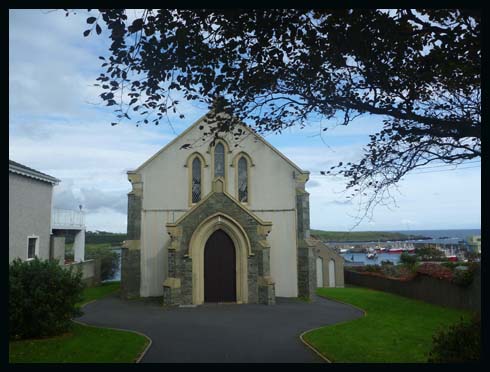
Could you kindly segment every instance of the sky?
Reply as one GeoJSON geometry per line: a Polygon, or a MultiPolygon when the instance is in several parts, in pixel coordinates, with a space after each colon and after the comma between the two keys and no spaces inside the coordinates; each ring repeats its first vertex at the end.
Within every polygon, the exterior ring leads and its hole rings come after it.
{"type": "MultiPolygon", "coordinates": [[[[170,114],[171,127],[162,123],[158,126],[149,125],[137,127],[134,122],[126,122],[116,126],[109,125],[115,118],[113,111],[101,104],[98,88],[93,86],[101,70],[99,56],[108,56],[109,41],[104,35],[83,37],[83,31],[87,28],[85,10],[65,18],[64,11],[28,10],[9,10],[9,158],[13,160],[58,178],[62,182],[54,188],[54,208],[75,209],[81,204],[86,214],[87,230],[126,232],[127,206],[127,194],[131,188],[125,172],[136,168],[208,111],[206,105],[182,101],[180,109],[185,115],[184,119],[170,114]]],[[[369,136],[381,128],[382,117],[364,115],[348,126],[342,126],[335,122],[324,123],[312,122],[304,129],[294,128],[277,135],[266,135],[267,140],[300,167],[312,173],[306,187],[310,197],[310,228],[336,231],[452,229],[481,228],[481,164],[474,161],[459,167],[439,167],[416,170],[401,181],[395,194],[396,205],[378,206],[371,217],[358,223],[358,205],[345,199],[345,179],[336,177],[323,176],[318,173],[341,161],[346,162],[360,160],[364,146],[369,142],[369,136]],[[320,131],[320,125],[333,127],[325,132],[320,131]]]]}

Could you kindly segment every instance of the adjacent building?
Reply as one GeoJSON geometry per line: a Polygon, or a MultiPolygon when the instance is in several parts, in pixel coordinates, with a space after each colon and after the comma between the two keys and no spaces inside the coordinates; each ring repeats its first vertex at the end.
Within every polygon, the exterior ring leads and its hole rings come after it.
{"type": "Polygon", "coordinates": [[[326,245],[316,236],[312,236],[309,240],[311,245],[315,247],[316,265],[316,269],[317,287],[329,287],[333,288],[338,287],[344,287],[344,265],[345,261],[343,257],[332,248],[326,245]]]}
{"type": "Polygon", "coordinates": [[[9,262],[18,257],[24,260],[30,260],[36,256],[47,260],[50,256],[50,243],[52,230],[51,225],[51,217],[53,194],[53,187],[61,181],[58,179],[13,161],[9,159],[9,262]]]}
{"type": "Polygon", "coordinates": [[[85,241],[85,226],[83,213],[79,211],[53,209],[53,189],[61,180],[11,160],[9,160],[9,263],[16,258],[24,260],[30,260],[37,256],[42,259],[58,259],[64,264],[65,234],[72,231],[76,234],[74,247],[76,263],[84,260],[85,241]]]}

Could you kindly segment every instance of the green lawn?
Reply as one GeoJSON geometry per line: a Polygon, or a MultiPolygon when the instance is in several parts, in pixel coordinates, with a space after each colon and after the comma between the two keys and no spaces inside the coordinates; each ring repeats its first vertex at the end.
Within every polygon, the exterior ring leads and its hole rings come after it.
{"type": "Polygon", "coordinates": [[[367,313],[364,317],[351,321],[323,327],[304,334],[303,339],[314,347],[332,362],[385,362],[389,363],[398,362],[426,362],[432,343],[432,335],[439,328],[457,322],[461,316],[468,317],[470,312],[437,306],[383,292],[362,288],[321,288],[316,292],[321,296],[348,303],[363,309],[367,313]]]}
{"type": "Polygon", "coordinates": [[[92,301],[106,296],[119,290],[120,286],[120,281],[111,282],[103,283],[101,285],[94,287],[84,289],[83,295],[84,299],[79,305],[83,306],[84,305],[92,301]]]}
{"type": "MultiPolygon", "coordinates": [[[[76,363],[87,362],[131,363],[135,361],[148,344],[148,339],[135,333],[81,325],[75,323],[72,330],[67,334],[55,337],[43,339],[35,339],[9,342],[9,363],[39,363],[48,362],[55,363],[72,362],[76,363]]],[[[98,287],[88,288],[84,291],[84,299],[81,305],[103,297],[118,290],[120,285],[119,281],[111,283],[105,283],[98,287]]]]}

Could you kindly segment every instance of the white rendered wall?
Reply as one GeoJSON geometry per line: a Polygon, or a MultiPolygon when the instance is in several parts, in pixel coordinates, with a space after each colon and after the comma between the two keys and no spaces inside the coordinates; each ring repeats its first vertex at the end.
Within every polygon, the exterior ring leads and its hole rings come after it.
{"type": "Polygon", "coordinates": [[[255,212],[261,219],[272,221],[273,224],[271,232],[268,237],[269,242],[271,246],[270,251],[270,265],[271,275],[275,282],[275,295],[281,297],[297,297],[297,264],[296,233],[295,224],[296,220],[295,211],[289,212],[255,212]]]}

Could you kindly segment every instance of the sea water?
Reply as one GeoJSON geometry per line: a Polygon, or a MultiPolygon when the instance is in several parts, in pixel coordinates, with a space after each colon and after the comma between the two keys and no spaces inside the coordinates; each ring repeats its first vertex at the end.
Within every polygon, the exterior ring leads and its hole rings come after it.
{"type": "Polygon", "coordinates": [[[365,253],[342,253],[341,256],[345,258],[346,261],[350,261],[356,263],[362,263],[366,265],[370,264],[373,265],[380,265],[382,261],[389,261],[397,265],[400,261],[400,255],[402,254],[396,253],[378,253],[374,259],[368,259],[365,253]]]}
{"type": "Polygon", "coordinates": [[[103,281],[105,282],[120,281],[121,279],[121,248],[119,247],[110,249],[118,254],[118,261],[117,259],[118,264],[115,272],[112,278],[105,280],[103,281]]]}

